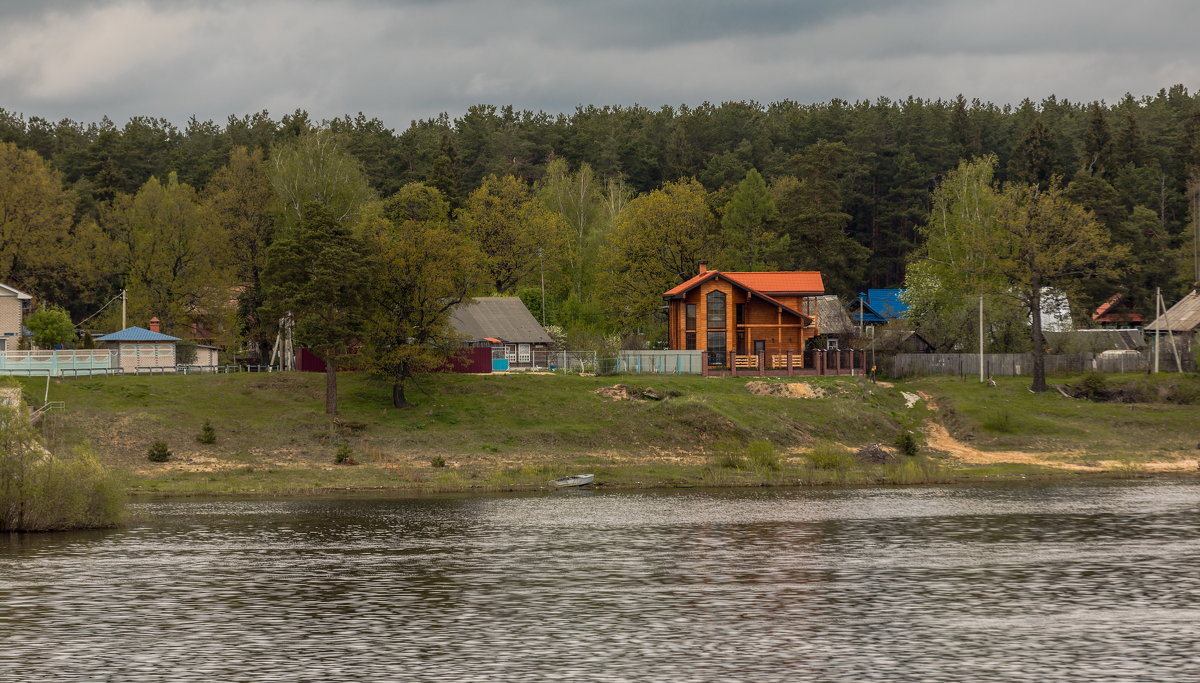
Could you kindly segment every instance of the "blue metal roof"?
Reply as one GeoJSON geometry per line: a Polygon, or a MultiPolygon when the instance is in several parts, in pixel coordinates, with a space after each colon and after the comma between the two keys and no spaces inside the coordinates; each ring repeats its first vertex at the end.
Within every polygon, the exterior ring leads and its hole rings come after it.
{"type": "Polygon", "coordinates": [[[860,293],[857,301],[860,306],[860,310],[854,314],[854,320],[863,322],[882,323],[899,318],[904,318],[909,307],[901,298],[904,289],[871,289],[864,293],[860,293]]]}
{"type": "Polygon", "coordinates": [[[871,308],[887,319],[904,318],[909,306],[902,300],[901,296],[904,290],[898,289],[869,289],[867,294],[868,302],[871,308]]]}
{"type": "Polygon", "coordinates": [[[170,341],[177,342],[181,339],[161,333],[151,331],[137,326],[132,326],[123,330],[96,338],[96,342],[163,342],[170,341]]]}

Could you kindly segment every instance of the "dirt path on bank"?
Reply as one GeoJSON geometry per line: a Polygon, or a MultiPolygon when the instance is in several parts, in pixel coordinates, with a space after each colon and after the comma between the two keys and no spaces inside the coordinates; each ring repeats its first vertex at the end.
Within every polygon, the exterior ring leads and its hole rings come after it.
{"type": "MultiPolygon", "coordinates": [[[[1129,466],[1125,462],[1113,460],[1095,460],[1087,463],[1067,462],[1082,454],[1068,452],[983,451],[954,438],[943,424],[935,417],[926,421],[927,445],[932,449],[944,452],[967,464],[995,464],[1006,463],[1029,464],[1067,470],[1096,472],[1129,466]]],[[[1146,470],[1163,472],[1196,470],[1200,465],[1200,459],[1184,457],[1177,460],[1165,462],[1147,462],[1139,465],[1146,470]]],[[[935,413],[940,409],[933,397],[924,392],[917,392],[926,403],[929,409],[935,413]]]]}

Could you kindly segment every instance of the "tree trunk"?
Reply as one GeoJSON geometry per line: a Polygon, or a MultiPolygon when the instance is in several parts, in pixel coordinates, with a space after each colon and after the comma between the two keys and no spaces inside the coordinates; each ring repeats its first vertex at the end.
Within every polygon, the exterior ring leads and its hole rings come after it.
{"type": "Polygon", "coordinates": [[[337,388],[336,369],[333,360],[328,359],[325,361],[326,383],[326,413],[330,415],[337,415],[337,388]]]}
{"type": "Polygon", "coordinates": [[[1045,358],[1044,339],[1042,329],[1041,300],[1042,296],[1039,278],[1034,278],[1030,299],[1031,323],[1032,335],[1033,379],[1031,389],[1035,392],[1043,392],[1047,390],[1045,375],[1045,358]]]}
{"type": "Polygon", "coordinates": [[[394,383],[392,389],[392,399],[394,408],[405,408],[412,405],[406,401],[405,392],[403,383],[394,383]]]}

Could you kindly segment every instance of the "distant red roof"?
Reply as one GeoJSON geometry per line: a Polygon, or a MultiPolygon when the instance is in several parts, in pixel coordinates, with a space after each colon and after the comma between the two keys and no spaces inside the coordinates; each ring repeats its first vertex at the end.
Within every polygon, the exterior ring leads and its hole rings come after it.
{"type": "Polygon", "coordinates": [[[1140,314],[1130,311],[1112,311],[1111,309],[1121,301],[1123,295],[1119,293],[1114,295],[1108,300],[1100,305],[1091,316],[1093,320],[1099,322],[1116,322],[1139,323],[1144,322],[1144,318],[1140,314]]]}
{"type": "Polygon", "coordinates": [[[748,289],[764,295],[783,295],[787,294],[820,295],[825,292],[821,273],[817,271],[790,271],[740,272],[708,271],[697,275],[666,292],[664,296],[673,297],[683,294],[699,284],[713,277],[721,276],[748,289]]]}

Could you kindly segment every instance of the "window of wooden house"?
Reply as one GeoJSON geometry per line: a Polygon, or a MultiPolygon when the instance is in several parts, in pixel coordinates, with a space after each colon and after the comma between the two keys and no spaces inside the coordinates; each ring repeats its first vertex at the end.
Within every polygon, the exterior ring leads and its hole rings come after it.
{"type": "Polygon", "coordinates": [[[707,335],[707,348],[710,365],[725,365],[727,356],[726,337],[725,332],[721,331],[714,332],[710,331],[707,335]]]}
{"type": "Polygon", "coordinates": [[[744,355],[746,352],[746,334],[745,330],[738,330],[736,334],[736,352],[740,355],[744,355]]]}
{"type": "Polygon", "coordinates": [[[746,323],[745,316],[745,303],[736,303],[735,306],[735,322],[740,325],[746,323]]]}
{"type": "Polygon", "coordinates": [[[685,321],[686,319],[685,330],[696,330],[697,304],[686,304],[685,321]]]}
{"type": "Polygon", "coordinates": [[[710,329],[724,329],[726,326],[726,294],[720,291],[712,291],[707,296],[707,327],[710,329]]]}
{"type": "Polygon", "coordinates": [[[696,332],[685,332],[685,350],[696,350],[696,332]]]}

